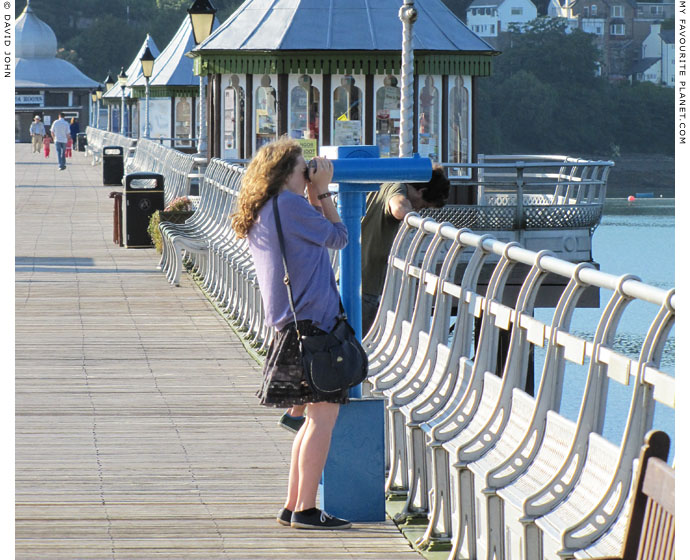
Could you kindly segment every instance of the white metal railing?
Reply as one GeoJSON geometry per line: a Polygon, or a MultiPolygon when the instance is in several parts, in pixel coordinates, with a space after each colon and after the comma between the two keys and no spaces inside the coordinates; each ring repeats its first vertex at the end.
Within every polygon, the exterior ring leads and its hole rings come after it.
{"type": "Polygon", "coordinates": [[[164,197],[166,205],[176,198],[183,196],[189,196],[193,175],[192,171],[198,164],[193,155],[180,152],[166,147],[152,140],[140,138],[133,158],[125,167],[125,174],[143,171],[153,172],[162,174],[165,178],[164,189],[164,197]]]}
{"type": "Polygon", "coordinates": [[[191,150],[198,150],[198,138],[190,137],[160,137],[150,138],[150,140],[156,142],[169,148],[178,149],[183,148],[191,150]]]}
{"type": "Polygon", "coordinates": [[[131,150],[136,146],[137,140],[115,133],[110,132],[87,126],[86,131],[87,144],[85,151],[85,156],[92,155],[92,166],[101,161],[103,147],[108,146],[119,146],[123,148],[126,159],[130,154],[131,150]]]}
{"type": "Polygon", "coordinates": [[[595,161],[558,155],[478,155],[475,164],[443,164],[447,175],[455,187],[477,187],[477,204],[467,205],[448,205],[441,209],[423,210],[422,215],[433,217],[437,221],[448,221],[457,227],[468,227],[474,230],[516,230],[584,228],[594,231],[600,221],[606,194],[606,187],[609,171],[614,164],[610,161],[595,161]],[[477,176],[473,179],[462,178],[469,175],[472,169],[477,176]]]}
{"type": "Polygon", "coordinates": [[[589,557],[619,551],[627,514],[633,468],[656,405],[675,407],[675,380],[660,369],[660,355],[675,318],[675,295],[628,276],[619,277],[601,272],[586,263],[574,264],[511,244],[410,214],[393,245],[380,311],[364,342],[371,359],[370,394],[383,396],[387,402],[388,491],[407,494],[404,515],[428,515],[430,525],[418,544],[423,547],[441,541],[451,544],[451,557],[548,558],[589,557]],[[635,358],[623,353],[613,344],[630,302],[644,302],[657,310],[635,358]],[[569,330],[578,297],[590,286],[613,291],[590,340],[569,330]],[[605,403],[609,382],[633,385],[621,442],[617,446],[600,436],[604,421],[615,421],[605,403]],[[578,363],[587,379],[577,420],[573,422],[559,414],[565,368],[578,363]],[[531,313],[545,275],[561,276],[567,283],[549,324],[540,322],[531,313]],[[541,380],[535,398],[523,391],[529,355],[535,346],[544,349],[545,357],[541,380]],[[503,303],[503,290],[510,272],[518,263],[530,267],[514,306],[503,303]],[[477,278],[491,256],[497,257],[485,295],[477,293],[477,278]],[[502,371],[497,369],[499,332],[510,332],[510,343],[502,371]],[[460,284],[455,283],[455,269],[463,251],[472,254],[460,284]]]}
{"type": "MultiPolygon", "coordinates": [[[[446,541],[451,547],[450,558],[496,555],[505,558],[586,558],[619,550],[630,506],[629,496],[636,460],[646,432],[650,429],[655,406],[675,408],[675,380],[661,366],[661,353],[675,319],[675,294],[644,283],[629,275],[613,276],[584,263],[570,263],[545,251],[537,252],[412,213],[404,221],[391,250],[382,300],[376,319],[363,341],[370,358],[370,375],[364,393],[384,397],[387,407],[387,490],[407,495],[404,515],[428,516],[428,528],[419,545],[446,541]],[[570,329],[579,296],[590,287],[612,292],[591,337],[570,329]],[[646,335],[633,352],[616,347],[616,339],[632,302],[653,308],[646,335]],[[573,367],[586,379],[575,422],[559,413],[566,369],[573,367]],[[532,312],[545,276],[562,278],[565,286],[550,321],[539,321],[532,312]],[[631,386],[626,419],[617,420],[605,404],[610,383],[631,386]],[[544,362],[535,397],[523,391],[529,356],[536,348],[544,353],[544,362]],[[504,302],[504,287],[517,264],[529,268],[515,303],[504,302]],[[604,422],[622,421],[622,440],[615,444],[602,437],[604,422]],[[502,369],[498,369],[499,336],[508,332],[510,342],[502,369]],[[491,277],[484,295],[477,290],[478,278],[488,268],[491,277]],[[468,263],[460,281],[455,278],[460,262],[468,263]]],[[[170,281],[177,285],[185,258],[203,289],[233,321],[255,347],[265,349],[272,334],[266,326],[253,265],[246,240],[237,239],[229,224],[245,169],[219,159],[213,159],[202,177],[198,210],[185,225],[161,223],[165,249],[160,263],[170,281]]]]}
{"type": "Polygon", "coordinates": [[[188,259],[204,290],[235,323],[239,330],[245,331],[250,343],[262,350],[268,344],[271,334],[265,325],[262,304],[246,239],[238,239],[230,226],[229,215],[234,211],[244,169],[240,166],[215,158],[209,164],[201,178],[198,209],[185,224],[162,223],[160,227],[164,247],[160,265],[171,283],[178,286],[183,266],[183,260],[188,259]]]}
{"type": "MultiPolygon", "coordinates": [[[[104,146],[122,146],[125,152],[124,156],[125,160],[124,170],[125,176],[130,173],[146,171],[161,174],[165,177],[164,190],[164,200],[166,205],[176,198],[190,195],[192,181],[202,176],[193,170],[205,167],[206,160],[196,158],[191,154],[187,154],[167,147],[156,141],[143,138],[137,141],[118,134],[87,127],[87,145],[93,157],[94,164],[102,159],[102,151],[104,146]]],[[[193,200],[194,205],[199,202],[193,200]]]]}

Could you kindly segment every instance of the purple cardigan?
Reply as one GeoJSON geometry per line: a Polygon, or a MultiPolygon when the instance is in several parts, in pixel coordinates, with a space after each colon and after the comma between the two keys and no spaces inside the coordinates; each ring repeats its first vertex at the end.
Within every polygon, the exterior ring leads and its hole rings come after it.
{"type": "MultiPolygon", "coordinates": [[[[343,223],[331,223],[303,197],[289,191],[283,191],[277,197],[286,248],[287,260],[296,312],[298,320],[310,319],[320,328],[328,332],[332,329],[339,311],[339,296],[333,270],[330,263],[328,249],[340,250],[348,244],[348,231],[343,223]]],[[[280,330],[293,321],[286,287],[283,281],[284,272],[272,202],[270,198],[259,211],[257,219],[248,232],[249,247],[254,261],[267,324],[280,330]]]]}

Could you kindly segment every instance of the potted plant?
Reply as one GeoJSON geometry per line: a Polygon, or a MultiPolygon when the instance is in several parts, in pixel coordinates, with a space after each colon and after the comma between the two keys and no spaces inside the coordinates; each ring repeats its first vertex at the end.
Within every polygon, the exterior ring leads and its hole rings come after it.
{"type": "Polygon", "coordinates": [[[167,205],[163,211],[156,211],[151,216],[147,230],[158,253],[162,253],[162,240],[159,227],[160,223],[166,221],[179,224],[184,223],[193,213],[191,200],[186,195],[175,199],[167,205]]]}

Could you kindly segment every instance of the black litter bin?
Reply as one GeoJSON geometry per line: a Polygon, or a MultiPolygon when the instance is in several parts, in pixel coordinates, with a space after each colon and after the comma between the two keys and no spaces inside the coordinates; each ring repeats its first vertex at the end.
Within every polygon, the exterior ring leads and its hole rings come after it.
{"type": "Polygon", "coordinates": [[[86,133],[77,133],[77,151],[81,152],[85,152],[85,148],[88,143],[87,141],[87,137],[86,133]]]}
{"type": "Polygon", "coordinates": [[[124,173],[124,149],[120,146],[104,146],[102,155],[103,177],[103,185],[122,185],[122,180],[124,173]]]}
{"type": "Polygon", "coordinates": [[[127,175],[125,179],[124,204],[124,220],[125,246],[129,248],[136,247],[151,247],[153,244],[147,230],[151,216],[155,211],[164,209],[164,176],[160,174],[151,172],[135,172],[127,175]]]}

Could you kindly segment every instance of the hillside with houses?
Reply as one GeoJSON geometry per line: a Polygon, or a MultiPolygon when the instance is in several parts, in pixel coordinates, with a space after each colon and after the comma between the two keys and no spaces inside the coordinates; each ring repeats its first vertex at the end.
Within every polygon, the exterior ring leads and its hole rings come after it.
{"type": "Polygon", "coordinates": [[[553,18],[564,22],[568,33],[577,28],[590,35],[602,54],[597,73],[611,80],[643,81],[669,87],[674,87],[674,35],[672,21],[674,17],[675,2],[637,2],[633,0],[548,0],[547,5],[540,1],[524,0],[470,0],[471,3],[447,0],[449,7],[475,32],[497,48],[509,48],[503,36],[512,29],[519,30],[537,17],[553,18]]]}

